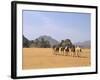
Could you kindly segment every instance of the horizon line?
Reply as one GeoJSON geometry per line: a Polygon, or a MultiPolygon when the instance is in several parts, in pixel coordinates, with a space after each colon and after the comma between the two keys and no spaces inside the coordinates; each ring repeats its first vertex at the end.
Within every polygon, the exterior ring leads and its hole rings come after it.
{"type": "Polygon", "coordinates": [[[30,39],[28,38],[24,35],[22,35],[30,41],[33,40],[35,40],[40,37],[42,36],[46,36],[51,38],[59,42],[61,42],[61,40],[63,40],[70,39],[72,43],[82,42],[88,41],[92,41],[90,40],[79,41],[75,42],[76,41],[73,42],[73,40],[69,38],[65,38],[65,39],[58,40],[48,35],[41,35],[38,37],[34,39],[30,39]]]}

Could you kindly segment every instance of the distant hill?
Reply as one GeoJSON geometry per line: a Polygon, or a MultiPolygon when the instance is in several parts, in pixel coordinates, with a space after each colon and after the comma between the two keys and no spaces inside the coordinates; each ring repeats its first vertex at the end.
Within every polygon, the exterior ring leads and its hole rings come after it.
{"type": "MultiPolygon", "coordinates": [[[[33,40],[28,40],[23,34],[23,47],[28,47],[26,48],[31,47],[49,47],[49,44],[52,48],[53,45],[57,45],[62,43],[63,42],[60,42],[53,38],[49,36],[45,35],[43,35],[33,40]],[[41,42],[42,40],[43,38],[45,42],[41,42]],[[37,41],[38,39],[38,43],[37,41]],[[46,42],[47,41],[49,42],[46,42]]],[[[91,41],[89,40],[87,41],[74,43],[74,45],[81,46],[79,47],[86,48],[90,48],[91,46],[91,41]]],[[[64,43],[64,44],[61,45],[65,45],[65,41],[64,43]]],[[[69,39],[64,40],[66,41],[67,40],[69,39]]],[[[67,42],[67,44],[68,44],[68,43],[67,42]]]]}
{"type": "Polygon", "coordinates": [[[23,38],[23,42],[28,42],[29,41],[24,35],[23,38]]]}
{"type": "Polygon", "coordinates": [[[59,42],[51,37],[46,35],[42,35],[44,36],[41,36],[37,38],[35,38],[41,41],[41,39],[43,39],[49,41],[49,42],[51,46],[59,44],[59,42]]]}
{"type": "Polygon", "coordinates": [[[80,42],[75,43],[75,45],[77,45],[83,48],[90,48],[91,46],[91,41],[89,39],[88,41],[80,42]]]}
{"type": "Polygon", "coordinates": [[[23,35],[23,47],[29,47],[29,45],[30,41],[23,35]]]}

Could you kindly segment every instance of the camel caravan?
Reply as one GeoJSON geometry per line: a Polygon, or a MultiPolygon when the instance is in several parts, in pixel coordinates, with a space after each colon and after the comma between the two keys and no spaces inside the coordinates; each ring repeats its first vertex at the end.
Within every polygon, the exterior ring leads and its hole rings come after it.
{"type": "MultiPolygon", "coordinates": [[[[70,44],[66,43],[68,44],[62,45],[60,44],[56,45],[55,45],[51,48],[53,48],[53,54],[56,55],[62,55],[67,56],[80,57],[80,53],[82,52],[82,49],[78,46],[73,45],[70,41],[70,44]]],[[[68,42],[68,40],[66,41],[68,42]]],[[[63,42],[64,42],[64,41],[63,40],[63,42]]]]}
{"type": "Polygon", "coordinates": [[[53,46],[53,54],[58,55],[63,55],[68,56],[69,55],[75,57],[80,57],[80,52],[81,54],[82,50],[79,46],[74,47],[76,46],[70,47],[67,46],[65,47],[53,46]]]}

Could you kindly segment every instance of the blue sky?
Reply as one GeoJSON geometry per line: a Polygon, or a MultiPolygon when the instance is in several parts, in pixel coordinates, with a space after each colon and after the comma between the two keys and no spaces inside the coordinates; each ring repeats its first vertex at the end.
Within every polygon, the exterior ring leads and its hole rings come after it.
{"type": "Polygon", "coordinates": [[[55,39],[59,41],[63,40],[64,39],[71,39],[72,42],[80,42],[88,40],[90,40],[91,32],[90,33],[91,27],[90,23],[91,19],[91,15],[88,13],[81,13],[65,12],[66,13],[62,12],[52,12],[36,11],[30,11],[24,10],[23,13],[23,35],[29,39],[30,40],[36,39],[38,37],[43,35],[47,35],[50,36],[55,39]]]}

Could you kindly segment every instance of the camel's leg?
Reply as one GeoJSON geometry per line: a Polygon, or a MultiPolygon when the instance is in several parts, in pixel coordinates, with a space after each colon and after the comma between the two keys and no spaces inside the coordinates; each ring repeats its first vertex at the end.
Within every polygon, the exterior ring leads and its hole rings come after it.
{"type": "Polygon", "coordinates": [[[62,53],[62,51],[57,52],[59,53],[60,56],[62,53]]]}
{"type": "Polygon", "coordinates": [[[64,51],[62,51],[63,56],[64,55],[64,51]]]}
{"type": "Polygon", "coordinates": [[[80,52],[78,52],[78,57],[80,57],[80,52]]]}
{"type": "Polygon", "coordinates": [[[73,53],[72,51],[72,56],[75,57],[74,51],[73,53]]]}
{"type": "Polygon", "coordinates": [[[76,54],[78,53],[74,52],[73,53],[73,57],[76,57],[76,54]]]}
{"type": "Polygon", "coordinates": [[[72,52],[69,52],[69,55],[72,56],[73,56],[72,52]]]}
{"type": "Polygon", "coordinates": [[[78,57],[78,52],[76,52],[76,57],[78,57]]]}
{"type": "Polygon", "coordinates": [[[77,57],[81,57],[79,55],[79,50],[77,53],[77,57]]]}

